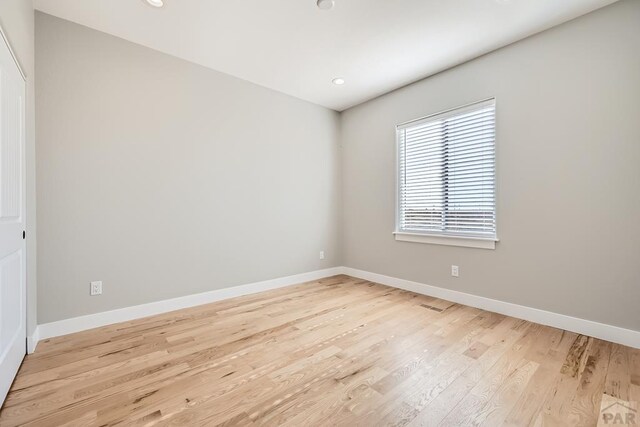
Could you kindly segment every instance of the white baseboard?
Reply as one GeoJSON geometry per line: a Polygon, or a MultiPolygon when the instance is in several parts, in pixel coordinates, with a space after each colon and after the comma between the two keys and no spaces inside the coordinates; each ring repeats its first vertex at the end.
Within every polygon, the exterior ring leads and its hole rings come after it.
{"type": "Polygon", "coordinates": [[[569,316],[515,304],[434,286],[355,269],[344,266],[341,271],[344,274],[389,286],[462,304],[557,328],[601,339],[636,348],[640,348],[640,331],[636,331],[569,316]]]}
{"type": "Polygon", "coordinates": [[[191,295],[62,320],[39,325],[31,336],[27,338],[28,353],[33,353],[39,340],[63,335],[108,325],[218,301],[293,285],[341,274],[363,279],[389,286],[402,289],[522,319],[633,347],[640,348],[640,332],[587,320],[452,290],[347,267],[336,267],[316,271],[191,295]]]}
{"type": "Polygon", "coordinates": [[[108,325],[127,321],[218,301],[226,299],[298,284],[336,275],[342,274],[342,266],[325,269],[243,285],[225,288],[202,293],[112,310],[38,325],[36,332],[28,340],[29,348],[35,350],[38,340],[41,340],[108,325]]]}
{"type": "Polygon", "coordinates": [[[27,353],[30,354],[34,353],[36,349],[38,342],[40,339],[40,331],[39,326],[36,326],[35,330],[34,330],[33,334],[27,337],[27,353]]]}

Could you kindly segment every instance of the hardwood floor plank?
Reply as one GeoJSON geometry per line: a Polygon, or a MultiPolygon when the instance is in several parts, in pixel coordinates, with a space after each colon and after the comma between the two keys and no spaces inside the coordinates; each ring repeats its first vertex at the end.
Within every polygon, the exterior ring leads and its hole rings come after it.
{"type": "Polygon", "coordinates": [[[560,374],[560,370],[563,364],[563,359],[558,355],[567,354],[577,335],[549,327],[549,333],[539,341],[539,345],[533,347],[534,352],[529,352],[528,357],[535,361],[540,365],[529,381],[524,391],[506,419],[504,425],[512,426],[531,425],[535,424],[538,415],[543,405],[546,394],[560,374]]]}
{"type": "MultiPolygon", "coordinates": [[[[442,421],[442,425],[451,426],[468,425],[483,421],[479,416],[483,410],[491,401],[495,394],[502,390],[503,384],[508,384],[510,379],[517,376],[516,371],[530,365],[522,358],[527,351],[535,342],[542,328],[540,325],[530,324],[522,333],[521,337],[486,371],[481,379],[471,390],[449,413],[446,418],[442,421]]],[[[527,373],[532,369],[527,368],[527,373]]]]}
{"type": "Polygon", "coordinates": [[[612,347],[612,343],[606,342],[599,340],[595,340],[592,346],[589,347],[588,354],[584,368],[581,373],[579,385],[572,401],[572,408],[568,420],[569,425],[595,425],[598,421],[598,415],[601,405],[602,396],[605,389],[605,380],[610,360],[612,347]]]}
{"type": "Polygon", "coordinates": [[[609,364],[606,371],[605,388],[605,394],[621,400],[628,401],[630,397],[630,391],[631,381],[629,353],[624,346],[617,344],[612,344],[609,364]]]}

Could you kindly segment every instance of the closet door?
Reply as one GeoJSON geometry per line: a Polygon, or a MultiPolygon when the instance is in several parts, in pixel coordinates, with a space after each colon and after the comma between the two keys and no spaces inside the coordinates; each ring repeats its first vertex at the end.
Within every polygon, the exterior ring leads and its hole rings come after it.
{"type": "Polygon", "coordinates": [[[3,401],[26,353],[26,306],[25,215],[25,83],[4,38],[0,35],[0,405],[3,401]]]}

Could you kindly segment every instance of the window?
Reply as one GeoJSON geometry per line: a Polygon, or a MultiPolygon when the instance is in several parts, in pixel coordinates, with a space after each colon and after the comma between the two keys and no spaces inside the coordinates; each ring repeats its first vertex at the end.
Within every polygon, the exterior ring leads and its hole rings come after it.
{"type": "Polygon", "coordinates": [[[488,248],[494,248],[496,239],[495,186],[495,100],[491,99],[430,116],[397,126],[398,160],[398,202],[396,240],[488,248]]]}

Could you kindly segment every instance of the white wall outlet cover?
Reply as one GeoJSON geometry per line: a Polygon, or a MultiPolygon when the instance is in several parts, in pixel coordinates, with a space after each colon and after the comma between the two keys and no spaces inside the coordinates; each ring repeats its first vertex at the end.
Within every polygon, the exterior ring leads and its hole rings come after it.
{"type": "Polygon", "coordinates": [[[319,259],[322,260],[326,259],[325,258],[325,254],[324,251],[320,251],[319,255],[319,259]]]}
{"type": "Polygon", "coordinates": [[[459,267],[456,265],[452,265],[451,268],[451,275],[454,277],[459,277],[459,267]]]}
{"type": "Polygon", "coordinates": [[[92,281],[90,284],[90,294],[91,296],[100,295],[102,294],[102,281],[92,281]]]}

